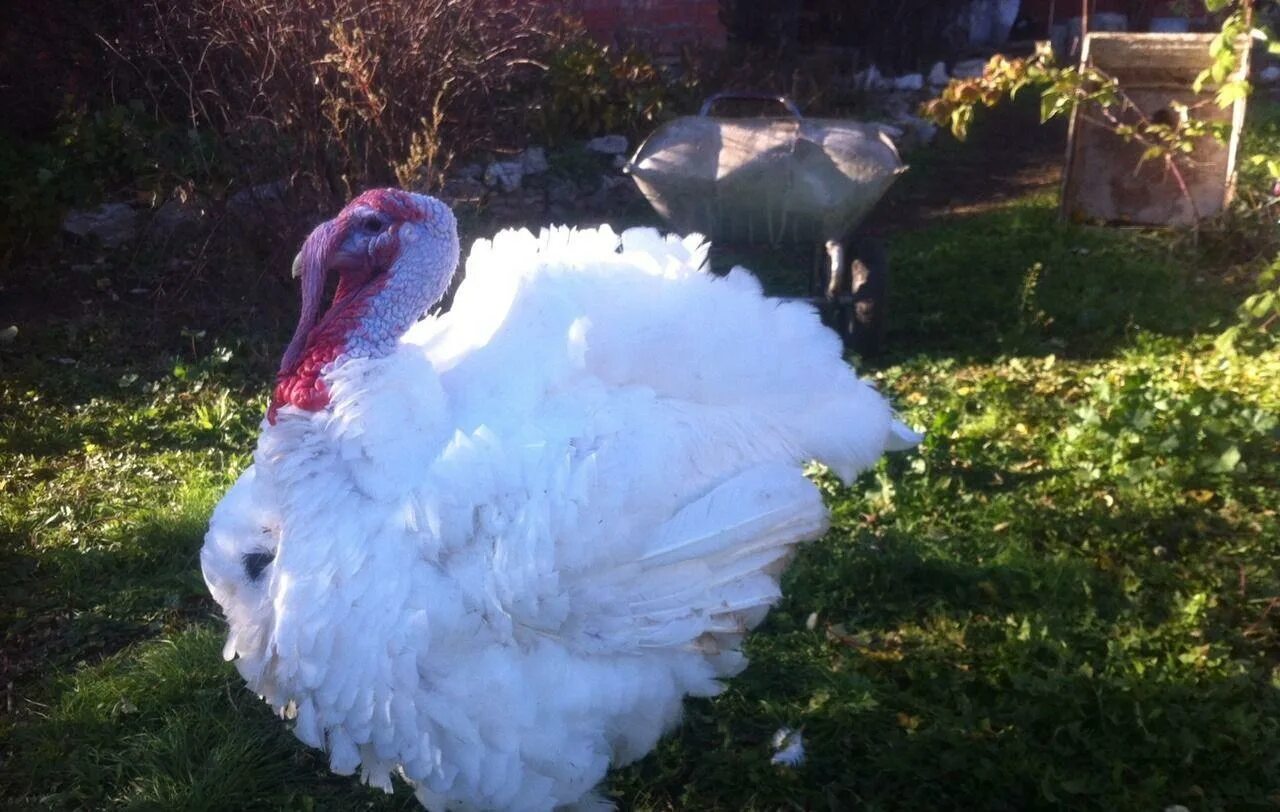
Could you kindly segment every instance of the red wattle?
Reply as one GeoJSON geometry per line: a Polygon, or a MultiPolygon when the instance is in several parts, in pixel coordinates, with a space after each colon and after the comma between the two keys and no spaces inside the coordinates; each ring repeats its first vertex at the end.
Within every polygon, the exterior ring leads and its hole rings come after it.
{"type": "Polygon", "coordinates": [[[269,424],[274,425],[280,408],[290,404],[305,411],[320,411],[330,402],[330,394],[322,376],[325,367],[347,351],[349,339],[366,315],[373,298],[385,285],[387,277],[383,276],[353,293],[337,296],[328,316],[311,332],[302,355],[293,370],[279,375],[267,416],[269,424]]]}

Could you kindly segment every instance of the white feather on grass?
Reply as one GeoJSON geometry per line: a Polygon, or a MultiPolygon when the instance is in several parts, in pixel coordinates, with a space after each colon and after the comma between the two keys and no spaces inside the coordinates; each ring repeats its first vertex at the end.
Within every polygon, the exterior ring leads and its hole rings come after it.
{"type": "Polygon", "coordinates": [[[776,731],[772,739],[774,753],[771,758],[771,764],[791,768],[799,767],[805,759],[805,750],[802,732],[793,730],[787,726],[776,731]]]}

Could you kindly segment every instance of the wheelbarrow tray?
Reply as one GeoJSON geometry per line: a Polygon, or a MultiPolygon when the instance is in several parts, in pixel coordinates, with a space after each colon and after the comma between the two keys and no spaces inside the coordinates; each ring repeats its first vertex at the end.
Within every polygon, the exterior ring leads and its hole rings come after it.
{"type": "Polygon", "coordinates": [[[642,144],[626,169],[656,211],[681,232],[698,232],[714,240],[771,244],[833,241],[848,237],[906,168],[883,126],[842,119],[778,118],[724,118],[700,115],[677,118],[659,128],[642,144]]]}

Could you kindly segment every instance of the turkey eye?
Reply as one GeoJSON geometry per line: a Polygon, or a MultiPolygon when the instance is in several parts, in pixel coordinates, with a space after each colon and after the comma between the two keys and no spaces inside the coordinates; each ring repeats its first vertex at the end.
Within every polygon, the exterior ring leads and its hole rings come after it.
{"type": "Polygon", "coordinates": [[[366,231],[372,234],[376,234],[382,230],[383,225],[380,219],[375,216],[371,215],[362,220],[362,228],[366,231]]]}

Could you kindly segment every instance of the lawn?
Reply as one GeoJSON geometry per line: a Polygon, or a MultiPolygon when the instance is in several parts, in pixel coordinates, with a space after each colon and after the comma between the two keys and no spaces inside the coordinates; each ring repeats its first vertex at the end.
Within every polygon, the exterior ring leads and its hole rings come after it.
{"type": "MultiPolygon", "coordinates": [[[[607,788],[623,809],[1166,809],[1271,809],[1280,806],[1280,442],[1280,350],[1263,343],[1229,355],[1214,345],[1250,286],[1229,241],[1060,224],[1052,195],[1036,191],[972,216],[948,216],[893,236],[890,353],[864,369],[929,436],[917,452],[893,457],[846,488],[817,471],[835,518],[830,534],[807,547],[786,576],[785,598],[747,645],[753,664],[716,700],[688,702],[685,722],[645,760],[613,773],[607,788]],[[802,729],[809,758],[795,770],[770,765],[770,737],[780,725],[802,729]]],[[[0,797],[14,808],[299,809],[414,808],[405,789],[389,797],[328,773],[321,757],[295,740],[220,657],[222,627],[199,575],[198,552],[208,512],[249,458],[284,324],[232,320],[227,326],[136,340],[131,309],[104,296],[91,317],[34,319],[0,352],[0,608],[7,707],[0,711],[0,797]]]]}

